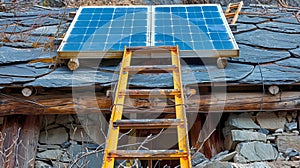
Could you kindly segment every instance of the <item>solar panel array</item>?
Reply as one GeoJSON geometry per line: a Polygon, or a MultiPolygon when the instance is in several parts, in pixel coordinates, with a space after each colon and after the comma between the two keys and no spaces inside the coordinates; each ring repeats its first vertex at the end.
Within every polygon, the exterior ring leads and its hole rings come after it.
{"type": "Polygon", "coordinates": [[[90,51],[113,50],[123,50],[125,46],[131,47],[136,46],[146,46],[147,40],[147,23],[148,7],[84,7],[80,8],[79,15],[76,16],[68,34],[69,34],[61,51],[90,51]]]}
{"type": "Polygon", "coordinates": [[[171,46],[178,45],[180,50],[191,50],[195,51],[208,50],[239,50],[232,35],[226,20],[219,5],[175,5],[171,6],[163,5],[161,6],[151,6],[109,7],[105,6],[95,7],[81,7],[77,13],[59,49],[59,52],[75,52],[112,51],[123,51],[124,46],[130,47],[139,46],[171,46]]]}
{"type": "Polygon", "coordinates": [[[193,6],[173,7],[169,6],[165,7],[155,7],[155,39],[154,44],[155,46],[172,45],[178,45],[181,50],[213,50],[234,49],[233,42],[230,37],[224,21],[220,14],[219,6],[215,5],[208,6],[193,6]]]}

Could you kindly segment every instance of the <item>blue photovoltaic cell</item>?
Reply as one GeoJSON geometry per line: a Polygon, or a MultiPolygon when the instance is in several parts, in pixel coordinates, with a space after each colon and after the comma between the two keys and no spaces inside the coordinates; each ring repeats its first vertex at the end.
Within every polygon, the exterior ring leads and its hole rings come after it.
{"type": "Polygon", "coordinates": [[[154,23],[155,27],[154,34],[154,46],[173,45],[178,45],[181,50],[234,50],[234,43],[231,39],[228,32],[228,28],[225,27],[226,20],[223,19],[220,14],[221,12],[217,5],[200,5],[198,6],[159,6],[155,7],[154,13],[155,17],[154,23]]]}
{"type": "Polygon", "coordinates": [[[64,41],[61,51],[65,51],[67,52],[72,51],[76,52],[81,51],[83,52],[88,51],[117,50],[123,50],[125,46],[129,47],[138,46],[146,46],[147,36],[147,31],[148,7],[83,7],[74,21],[73,26],[70,30],[69,34],[64,41]]]}

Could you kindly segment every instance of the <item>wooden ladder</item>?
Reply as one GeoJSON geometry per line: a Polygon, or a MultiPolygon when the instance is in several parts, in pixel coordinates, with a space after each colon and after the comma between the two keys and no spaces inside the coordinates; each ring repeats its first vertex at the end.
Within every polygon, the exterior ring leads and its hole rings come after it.
{"type": "Polygon", "coordinates": [[[236,22],[238,18],[238,17],[243,5],[243,1],[236,3],[229,3],[226,10],[225,11],[225,16],[227,19],[228,23],[234,25],[236,22]]]}
{"type": "Polygon", "coordinates": [[[143,47],[144,50],[154,51],[155,49],[166,50],[171,54],[172,65],[157,65],[131,66],[132,53],[140,48],[125,48],[123,56],[122,64],[120,68],[119,78],[115,94],[114,104],[112,110],[104,154],[103,168],[113,168],[114,166],[115,160],[125,159],[134,160],[132,159],[149,160],[175,160],[180,160],[180,168],[191,168],[191,157],[188,139],[187,119],[186,118],[185,106],[182,83],[181,69],[178,46],[166,47],[143,47]],[[179,149],[171,150],[118,150],[119,133],[120,129],[154,129],[167,128],[169,127],[173,127],[177,128],[177,140],[179,149]],[[144,97],[150,94],[157,96],[164,96],[173,97],[175,101],[174,109],[175,109],[176,118],[172,119],[168,118],[156,119],[122,119],[122,115],[124,108],[124,104],[126,96],[144,97]],[[161,89],[157,90],[153,93],[151,89],[139,89],[135,90],[127,88],[129,75],[131,72],[150,73],[172,73],[173,77],[173,89],[161,89]]]}

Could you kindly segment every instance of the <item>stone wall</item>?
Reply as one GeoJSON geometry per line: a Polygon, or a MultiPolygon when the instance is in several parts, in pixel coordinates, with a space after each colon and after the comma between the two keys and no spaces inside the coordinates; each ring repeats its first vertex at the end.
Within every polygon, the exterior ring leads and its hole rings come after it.
{"type": "MultiPolygon", "coordinates": [[[[238,168],[247,167],[258,168],[262,167],[267,168],[276,168],[279,164],[281,168],[288,168],[292,167],[299,168],[300,155],[300,144],[299,127],[297,124],[299,114],[296,112],[263,112],[253,113],[233,113],[229,114],[227,119],[220,125],[224,125],[222,132],[224,137],[224,147],[226,150],[209,159],[199,152],[193,153],[193,165],[197,168],[204,168],[227,167],[238,168]]],[[[36,167],[48,168],[53,167],[69,167],[74,164],[78,167],[98,167],[102,162],[102,153],[104,140],[104,136],[106,130],[101,123],[100,116],[94,114],[81,116],[73,115],[61,115],[45,116],[43,120],[44,124],[41,130],[39,141],[38,150],[36,157],[36,167]],[[98,129],[103,127],[102,131],[98,129]]]]}
{"type": "Polygon", "coordinates": [[[59,115],[45,116],[43,120],[44,124],[41,130],[40,135],[37,154],[36,155],[36,162],[35,164],[37,168],[64,167],[71,167],[71,165],[75,165],[72,167],[88,167],[92,168],[97,167],[102,164],[102,155],[101,151],[103,150],[104,139],[105,139],[103,134],[106,131],[101,124],[100,116],[96,114],[92,114],[90,115],[79,116],[77,115],[59,115]],[[102,127],[103,129],[103,133],[98,129],[102,127]]]}
{"type": "Polygon", "coordinates": [[[299,161],[300,159],[300,144],[299,127],[297,124],[297,112],[261,112],[257,113],[252,113],[230,114],[223,129],[224,141],[226,151],[220,153],[209,160],[201,153],[196,153],[193,162],[194,166],[198,168],[206,167],[204,168],[223,167],[247,167],[258,168],[262,167],[267,168],[274,168],[281,164],[280,168],[300,167],[299,161]]]}

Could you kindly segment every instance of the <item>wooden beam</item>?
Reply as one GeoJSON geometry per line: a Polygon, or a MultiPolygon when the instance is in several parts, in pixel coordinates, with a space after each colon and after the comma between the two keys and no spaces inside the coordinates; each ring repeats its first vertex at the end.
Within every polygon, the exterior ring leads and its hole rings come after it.
{"type": "MultiPolygon", "coordinates": [[[[65,114],[88,113],[109,113],[112,106],[112,99],[105,96],[105,94],[99,94],[95,97],[89,95],[93,94],[82,94],[82,96],[78,96],[73,98],[71,93],[53,93],[48,95],[38,95],[27,98],[23,97],[21,100],[12,97],[19,97],[15,95],[6,96],[0,95],[0,116],[4,116],[16,114],[32,115],[55,114],[65,114]]],[[[254,92],[217,94],[211,95],[195,95],[187,99],[187,112],[213,112],[222,110],[226,112],[266,111],[271,110],[300,110],[300,91],[289,92],[283,92],[280,94],[274,95],[258,93],[254,92]]],[[[138,99],[134,99],[127,103],[128,104],[146,108],[151,107],[151,101],[142,101],[138,99]]],[[[174,112],[174,108],[169,107],[165,107],[163,112],[174,112]]],[[[161,110],[150,109],[149,112],[161,112],[161,110]]]]}
{"type": "Polygon", "coordinates": [[[36,115],[28,115],[27,117],[26,115],[25,121],[23,127],[21,131],[20,139],[22,140],[22,144],[19,148],[19,155],[23,157],[18,158],[19,167],[34,167],[35,159],[37,148],[40,130],[41,123],[40,120],[40,116],[36,115]]]}
{"type": "Polygon", "coordinates": [[[206,157],[209,158],[213,157],[214,156],[220,152],[224,151],[224,147],[223,149],[224,144],[222,139],[223,134],[221,133],[221,129],[217,128],[218,129],[214,132],[212,134],[207,140],[204,144],[202,151],[201,149],[200,151],[205,154],[206,157]]]}
{"type": "Polygon", "coordinates": [[[18,167],[16,164],[16,158],[18,158],[18,152],[17,150],[19,145],[20,139],[20,133],[24,120],[24,116],[9,116],[5,118],[5,119],[1,134],[1,153],[0,164],[4,167],[18,167]]]}
{"type": "Polygon", "coordinates": [[[2,155],[1,154],[0,164],[4,167],[34,167],[35,157],[40,129],[40,123],[39,116],[35,115],[30,115],[26,116],[6,116],[4,124],[2,129],[1,140],[0,140],[2,155]]]}
{"type": "Polygon", "coordinates": [[[195,119],[191,116],[194,114],[189,114],[188,117],[188,123],[191,124],[192,122],[192,126],[190,126],[191,128],[189,132],[190,133],[189,135],[190,139],[191,147],[198,149],[200,146],[199,142],[198,141],[200,130],[201,130],[203,125],[202,121],[200,117],[200,114],[197,114],[197,116],[194,122],[193,119],[195,119]]]}

